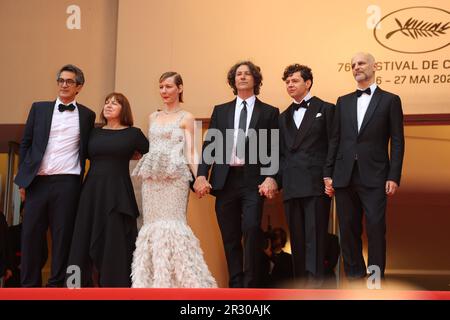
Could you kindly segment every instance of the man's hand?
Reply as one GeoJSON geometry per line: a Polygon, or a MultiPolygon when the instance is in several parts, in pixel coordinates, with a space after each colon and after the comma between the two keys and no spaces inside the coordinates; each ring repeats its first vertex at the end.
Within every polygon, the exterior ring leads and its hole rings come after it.
{"type": "Polygon", "coordinates": [[[269,199],[275,198],[274,197],[278,190],[278,186],[276,182],[273,178],[269,177],[267,177],[263,182],[263,183],[258,186],[259,192],[261,196],[265,196],[269,199]]]}
{"type": "Polygon", "coordinates": [[[142,158],[142,154],[141,154],[137,151],[135,151],[131,159],[132,160],[140,160],[142,158]]]}
{"type": "Polygon", "coordinates": [[[198,176],[195,181],[193,186],[194,190],[200,199],[201,198],[206,194],[209,194],[212,187],[211,186],[204,176],[198,176]]]}
{"type": "Polygon", "coordinates": [[[324,191],[329,197],[333,197],[335,191],[332,185],[332,179],[328,177],[326,178],[324,178],[325,189],[324,191]]]}
{"type": "Polygon", "coordinates": [[[385,187],[386,195],[391,196],[395,194],[397,189],[398,189],[398,185],[395,181],[389,180],[387,180],[386,183],[385,187]]]}
{"type": "Polygon", "coordinates": [[[22,203],[23,202],[25,201],[26,193],[26,192],[25,188],[19,188],[19,192],[22,203]]]}

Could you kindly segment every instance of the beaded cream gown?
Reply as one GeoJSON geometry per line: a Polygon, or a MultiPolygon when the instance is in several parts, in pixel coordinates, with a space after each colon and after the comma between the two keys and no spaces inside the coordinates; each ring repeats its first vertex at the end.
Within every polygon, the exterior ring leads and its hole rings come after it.
{"type": "Polygon", "coordinates": [[[215,280],[212,276],[205,262],[199,242],[188,225],[186,215],[189,192],[189,183],[193,179],[184,154],[185,139],[184,130],[180,128],[180,124],[186,112],[181,110],[175,121],[169,124],[159,125],[157,119],[161,112],[155,112],[150,116],[151,124],[149,130],[150,151],[139,161],[132,175],[142,178],[142,197],[143,225],[140,229],[136,243],[136,249],[133,255],[132,272],[132,286],[144,288],[200,288],[217,287],[215,280]]]}

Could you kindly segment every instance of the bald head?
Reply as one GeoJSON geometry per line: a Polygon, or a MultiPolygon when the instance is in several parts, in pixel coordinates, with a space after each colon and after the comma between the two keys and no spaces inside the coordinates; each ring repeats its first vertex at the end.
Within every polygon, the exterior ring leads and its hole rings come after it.
{"type": "Polygon", "coordinates": [[[352,61],[356,58],[362,58],[366,60],[370,63],[374,64],[375,63],[375,59],[373,55],[367,52],[358,52],[353,56],[351,61],[354,62],[352,61]]]}
{"type": "Polygon", "coordinates": [[[354,55],[351,61],[352,71],[354,77],[358,84],[358,88],[364,89],[374,83],[375,77],[375,67],[376,69],[375,58],[369,53],[363,52],[359,52],[354,55]]]}

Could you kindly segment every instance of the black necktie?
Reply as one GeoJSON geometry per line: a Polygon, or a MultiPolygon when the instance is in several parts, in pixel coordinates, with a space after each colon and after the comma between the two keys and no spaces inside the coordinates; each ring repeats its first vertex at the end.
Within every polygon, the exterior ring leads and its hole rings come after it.
{"type": "Polygon", "coordinates": [[[244,157],[243,150],[244,152],[245,143],[245,139],[246,133],[245,135],[246,130],[247,118],[247,104],[245,100],[242,102],[243,106],[243,107],[240,113],[239,124],[239,129],[237,139],[236,150],[236,154],[238,158],[243,159],[244,157]]]}
{"type": "Polygon", "coordinates": [[[63,112],[67,110],[72,111],[76,110],[75,109],[75,106],[73,104],[65,105],[61,103],[60,105],[59,103],[58,110],[61,112],[63,112]]]}
{"type": "Polygon", "coordinates": [[[357,89],[356,91],[357,97],[359,97],[364,93],[369,94],[367,95],[371,95],[371,88],[369,87],[364,90],[361,90],[357,89]]]}
{"type": "Polygon", "coordinates": [[[304,100],[299,104],[295,103],[294,104],[295,111],[299,110],[299,108],[303,108],[307,109],[308,108],[308,104],[309,100],[308,101],[304,100]]]}

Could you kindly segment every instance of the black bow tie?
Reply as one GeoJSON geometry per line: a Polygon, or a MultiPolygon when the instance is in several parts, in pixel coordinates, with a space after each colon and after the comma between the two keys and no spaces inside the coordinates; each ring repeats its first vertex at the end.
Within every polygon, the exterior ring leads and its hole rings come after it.
{"type": "Polygon", "coordinates": [[[357,89],[356,91],[357,97],[359,97],[364,93],[369,94],[367,95],[371,95],[371,88],[369,87],[364,90],[361,90],[357,89]]]}
{"type": "Polygon", "coordinates": [[[58,110],[61,112],[63,112],[67,110],[72,111],[76,110],[75,109],[75,106],[73,104],[65,105],[61,103],[60,105],[59,103],[58,110]]]}
{"type": "Polygon", "coordinates": [[[303,108],[307,109],[308,107],[309,99],[308,101],[304,100],[299,104],[295,103],[294,104],[294,108],[296,112],[299,108],[303,108]]]}

